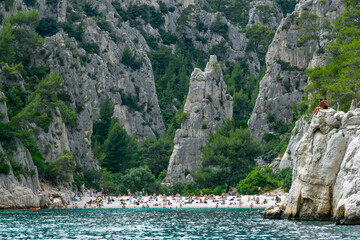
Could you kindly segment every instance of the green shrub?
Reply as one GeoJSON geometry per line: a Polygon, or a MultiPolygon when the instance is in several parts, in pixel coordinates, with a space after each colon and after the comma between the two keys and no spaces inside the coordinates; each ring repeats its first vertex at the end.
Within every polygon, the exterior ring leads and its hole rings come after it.
{"type": "Polygon", "coordinates": [[[249,40],[247,47],[247,51],[251,50],[256,52],[260,62],[263,67],[265,64],[265,57],[269,46],[272,40],[275,33],[275,31],[272,31],[269,27],[261,25],[257,25],[255,24],[246,29],[246,36],[249,40]]]}
{"type": "Polygon", "coordinates": [[[77,41],[82,42],[82,34],[83,34],[85,30],[84,29],[84,24],[81,20],[81,23],[77,25],[75,29],[74,28],[71,23],[64,23],[62,27],[63,27],[64,31],[68,34],[69,37],[74,37],[77,41]]]}
{"type": "Polygon", "coordinates": [[[159,28],[165,21],[163,17],[162,16],[161,12],[156,12],[154,7],[150,7],[150,19],[149,21],[152,27],[155,28],[159,28]]]}
{"type": "Polygon", "coordinates": [[[46,4],[51,5],[56,5],[57,4],[59,0],[46,0],[46,4]]]}
{"type": "Polygon", "coordinates": [[[189,18],[191,17],[195,10],[195,6],[191,4],[188,7],[183,10],[180,16],[177,20],[178,28],[177,26],[178,30],[179,30],[183,29],[185,26],[189,27],[189,23],[190,19],[189,18]]]}
{"type": "Polygon", "coordinates": [[[58,92],[57,95],[58,99],[68,104],[71,103],[72,103],[71,98],[71,97],[66,91],[62,90],[58,92]]]}
{"type": "Polygon", "coordinates": [[[10,171],[10,167],[7,163],[1,162],[0,163],[0,174],[8,174],[10,171]]]}
{"type": "Polygon", "coordinates": [[[298,71],[302,69],[299,69],[299,68],[295,66],[291,66],[289,62],[285,62],[281,60],[276,60],[276,64],[277,63],[281,65],[281,69],[284,71],[298,71]]]}
{"type": "Polygon", "coordinates": [[[159,181],[163,181],[165,178],[167,174],[167,170],[165,169],[159,174],[158,179],[159,181]]]}
{"type": "Polygon", "coordinates": [[[76,109],[75,109],[77,114],[80,114],[84,109],[84,107],[82,103],[76,102],[76,109]]]}
{"type": "Polygon", "coordinates": [[[281,182],[275,179],[275,177],[270,167],[263,167],[265,168],[258,167],[247,175],[245,179],[241,180],[237,186],[238,193],[239,192],[243,194],[257,194],[258,192],[258,188],[261,187],[261,189],[266,191],[275,189],[281,186],[281,182]]]}
{"type": "Polygon", "coordinates": [[[217,187],[213,190],[213,194],[217,195],[218,196],[219,196],[223,193],[225,192],[225,188],[221,187],[223,186],[219,186],[217,187]]]}
{"type": "Polygon", "coordinates": [[[34,7],[36,2],[36,0],[24,0],[24,3],[28,6],[34,7]]]}
{"type": "Polygon", "coordinates": [[[226,23],[222,23],[221,16],[222,15],[218,14],[214,23],[212,24],[211,29],[212,32],[222,35],[225,39],[228,39],[228,25],[226,23]]]}
{"type": "Polygon", "coordinates": [[[97,24],[102,31],[106,31],[111,32],[111,27],[110,23],[105,19],[107,18],[100,16],[102,17],[96,17],[95,20],[97,24]]]}
{"type": "Polygon", "coordinates": [[[123,21],[128,21],[129,19],[127,15],[127,12],[123,9],[122,8],[120,3],[115,1],[114,1],[111,3],[115,9],[121,17],[123,21]]]}
{"type": "Polygon", "coordinates": [[[123,54],[121,60],[122,63],[127,66],[131,68],[135,71],[140,69],[142,67],[142,63],[140,61],[136,61],[136,59],[132,52],[131,51],[128,45],[126,45],[124,49],[123,54]]]}
{"type": "Polygon", "coordinates": [[[93,9],[90,3],[86,3],[84,6],[84,8],[83,8],[87,16],[92,17],[103,16],[95,9],[93,9]]]}
{"type": "Polygon", "coordinates": [[[174,44],[178,41],[178,40],[177,36],[172,34],[169,32],[165,32],[165,31],[160,29],[159,32],[161,36],[163,43],[167,45],[174,44]]]}
{"type": "Polygon", "coordinates": [[[288,13],[292,13],[294,10],[296,3],[297,5],[297,0],[276,0],[276,2],[280,7],[280,8],[284,15],[285,18],[288,13]]]}
{"type": "Polygon", "coordinates": [[[13,173],[18,179],[19,181],[20,179],[20,175],[24,174],[24,172],[23,165],[21,163],[17,163],[12,161],[10,161],[12,168],[13,173]]]}
{"type": "Polygon", "coordinates": [[[70,13],[68,20],[70,23],[77,22],[81,20],[81,16],[77,14],[72,12],[73,13],[70,13]]]}
{"type": "Polygon", "coordinates": [[[158,47],[157,41],[156,37],[152,36],[146,37],[144,36],[145,39],[147,43],[151,49],[157,49],[158,47]]]}
{"type": "Polygon", "coordinates": [[[80,190],[82,185],[83,185],[87,188],[90,188],[91,187],[86,180],[85,181],[84,175],[80,174],[77,174],[73,176],[74,180],[73,185],[74,185],[78,187],[78,190],[80,190]]]}
{"type": "Polygon", "coordinates": [[[270,7],[269,5],[258,5],[257,4],[256,9],[260,18],[265,24],[269,23],[270,19],[270,17],[272,17],[275,12],[275,11],[274,7],[270,7]]]}
{"type": "Polygon", "coordinates": [[[142,111],[144,109],[144,105],[140,105],[138,104],[139,100],[138,95],[135,97],[134,97],[130,94],[126,94],[121,91],[120,90],[121,101],[122,99],[122,104],[127,106],[132,110],[138,111],[142,111]]]}
{"type": "Polygon", "coordinates": [[[49,130],[49,126],[52,121],[53,121],[50,111],[49,113],[45,113],[40,115],[40,114],[35,117],[34,122],[40,127],[47,133],[49,130]]]}
{"type": "Polygon", "coordinates": [[[0,2],[4,2],[6,12],[7,11],[9,11],[11,7],[13,7],[16,0],[1,0],[0,2]]]}
{"type": "Polygon", "coordinates": [[[291,188],[292,182],[292,168],[290,167],[289,167],[282,169],[277,175],[277,179],[280,181],[282,181],[282,186],[285,190],[289,190],[291,188]]]}
{"type": "Polygon", "coordinates": [[[228,49],[227,42],[224,40],[223,40],[217,44],[213,45],[209,52],[212,55],[217,55],[218,57],[222,57],[226,56],[226,53],[228,49]]]}
{"type": "Polygon", "coordinates": [[[57,27],[57,23],[55,19],[48,17],[49,18],[44,18],[40,20],[38,27],[37,26],[36,30],[40,35],[44,37],[49,36],[51,36],[57,33],[58,31],[57,27]]]}
{"type": "Polygon", "coordinates": [[[56,105],[59,107],[59,108],[62,118],[65,124],[67,124],[73,127],[76,125],[78,119],[76,113],[74,112],[66,106],[63,102],[59,101],[58,100],[56,105]]]}
{"type": "Polygon", "coordinates": [[[159,3],[158,1],[160,8],[160,10],[162,14],[167,14],[168,13],[168,9],[165,3],[164,3],[160,1],[159,3]]]}
{"type": "Polygon", "coordinates": [[[183,111],[183,109],[179,109],[175,117],[175,121],[178,125],[182,125],[180,124],[187,119],[188,119],[188,118],[190,114],[186,112],[183,111]]]}
{"type": "Polygon", "coordinates": [[[263,139],[265,142],[276,141],[279,139],[276,135],[269,133],[267,133],[264,137],[263,139]]]}
{"type": "Polygon", "coordinates": [[[47,170],[47,179],[51,181],[55,184],[59,184],[70,181],[70,177],[69,176],[73,174],[75,170],[75,162],[73,159],[72,153],[69,151],[65,150],[55,161],[49,162],[47,170]]]}
{"type": "Polygon", "coordinates": [[[88,53],[91,53],[98,54],[99,56],[100,50],[99,46],[95,43],[82,43],[80,46],[88,53]]]}
{"type": "Polygon", "coordinates": [[[274,123],[275,121],[275,114],[271,112],[268,112],[267,115],[267,121],[270,123],[274,123]]]}

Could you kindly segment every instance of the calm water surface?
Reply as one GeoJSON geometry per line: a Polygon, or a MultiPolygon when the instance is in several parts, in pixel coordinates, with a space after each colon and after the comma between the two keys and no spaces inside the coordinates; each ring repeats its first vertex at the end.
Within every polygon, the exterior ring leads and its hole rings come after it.
{"type": "Polygon", "coordinates": [[[213,209],[184,209],[180,210],[160,209],[107,209],[101,210],[97,209],[79,210],[50,210],[28,211],[0,211],[0,239],[328,239],[360,239],[360,226],[336,226],[330,222],[304,222],[281,220],[263,220],[258,210],[238,209],[217,210],[213,209]]]}

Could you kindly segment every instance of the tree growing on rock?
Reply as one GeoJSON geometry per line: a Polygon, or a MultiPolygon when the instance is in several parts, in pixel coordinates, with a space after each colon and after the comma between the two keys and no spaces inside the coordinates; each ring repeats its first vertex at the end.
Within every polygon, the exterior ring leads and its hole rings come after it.
{"type": "Polygon", "coordinates": [[[141,159],[138,150],[138,145],[134,137],[129,136],[125,130],[117,123],[114,123],[110,130],[107,138],[104,143],[103,150],[105,157],[102,163],[103,167],[112,172],[123,172],[127,169],[139,166],[140,160],[141,159]]]}
{"type": "Polygon", "coordinates": [[[318,66],[313,69],[309,69],[307,72],[310,78],[310,84],[305,90],[311,93],[314,99],[312,110],[316,102],[315,100],[325,96],[335,105],[339,104],[340,109],[346,111],[349,109],[352,99],[360,99],[360,72],[359,68],[360,56],[360,43],[359,39],[360,29],[358,22],[360,18],[360,4],[356,1],[347,1],[349,5],[348,5],[347,9],[337,21],[336,24],[336,40],[326,46],[326,51],[331,57],[327,58],[327,63],[324,67],[318,66]]]}
{"type": "Polygon", "coordinates": [[[210,136],[209,145],[203,148],[202,153],[202,164],[198,172],[193,174],[197,182],[204,187],[212,187],[227,184],[227,192],[230,186],[234,186],[249,173],[255,164],[254,159],[262,154],[262,149],[260,145],[251,135],[249,129],[245,129],[239,128],[235,129],[231,127],[232,122],[226,121],[218,133],[210,136]]]}
{"type": "Polygon", "coordinates": [[[312,41],[310,40],[316,41],[318,49],[319,48],[321,47],[321,40],[330,38],[330,34],[332,27],[329,21],[325,18],[319,17],[318,15],[308,12],[303,12],[298,19],[298,25],[297,29],[299,32],[299,36],[298,42],[300,46],[304,46],[307,42],[312,41]]]}
{"type": "Polygon", "coordinates": [[[73,160],[73,156],[71,152],[67,150],[65,150],[57,159],[56,161],[53,161],[49,163],[47,171],[48,177],[48,179],[50,179],[55,183],[60,184],[66,182],[70,182],[70,178],[74,172],[75,170],[75,161],[73,160]]]}

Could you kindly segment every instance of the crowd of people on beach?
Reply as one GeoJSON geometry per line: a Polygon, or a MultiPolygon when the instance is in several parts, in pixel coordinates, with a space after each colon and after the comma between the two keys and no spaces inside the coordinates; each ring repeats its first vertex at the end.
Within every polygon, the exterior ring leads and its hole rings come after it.
{"type": "Polygon", "coordinates": [[[272,205],[280,204],[282,202],[281,197],[277,195],[272,195],[269,191],[267,194],[249,195],[244,195],[229,193],[223,193],[219,196],[212,194],[204,194],[201,192],[199,196],[193,195],[182,196],[178,193],[174,194],[169,193],[168,195],[162,194],[154,194],[150,195],[142,191],[138,191],[132,194],[129,190],[127,195],[113,195],[106,193],[105,188],[98,192],[94,189],[87,189],[85,188],[82,193],[73,195],[71,208],[151,208],[192,208],[197,207],[201,208],[204,207],[223,208],[246,207],[265,207],[271,204],[272,205]]]}

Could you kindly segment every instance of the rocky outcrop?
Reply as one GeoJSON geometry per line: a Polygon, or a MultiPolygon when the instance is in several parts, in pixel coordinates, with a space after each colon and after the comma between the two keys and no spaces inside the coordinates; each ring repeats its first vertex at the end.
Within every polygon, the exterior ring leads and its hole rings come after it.
{"type": "MultiPolygon", "coordinates": [[[[0,12],[4,19],[20,10],[25,12],[34,9],[38,10],[40,18],[53,18],[57,23],[58,32],[52,36],[45,37],[43,46],[39,49],[35,49],[31,57],[30,67],[48,66],[51,72],[58,71],[63,79],[64,93],[68,95],[68,107],[77,114],[78,119],[74,127],[65,124],[57,107],[51,110],[51,122],[47,132],[32,122],[31,127],[39,149],[47,162],[56,160],[64,150],[70,150],[77,164],[85,170],[97,170],[99,167],[91,149],[92,124],[99,119],[99,112],[106,98],[110,98],[115,106],[113,117],[118,119],[119,124],[130,134],[134,134],[140,140],[161,135],[165,129],[158,102],[155,86],[152,65],[147,53],[152,50],[149,46],[149,39],[154,38],[158,46],[165,45],[175,51],[176,44],[164,44],[160,29],[171,34],[203,51],[205,55],[216,52],[227,62],[235,62],[240,58],[247,58],[250,75],[258,75],[260,64],[255,52],[246,49],[248,40],[242,28],[228,20],[223,13],[213,12],[206,0],[188,0],[180,1],[170,0],[152,1],[148,0],[124,1],[97,0],[77,1],[61,0],[57,1],[36,0],[34,7],[22,0],[14,1],[14,5],[8,9],[3,2],[0,2],[0,12]],[[161,14],[165,21],[158,29],[138,16],[135,24],[127,19],[113,6],[116,1],[125,12],[131,4],[153,6],[159,14],[161,1],[169,10],[161,14]],[[141,67],[134,69],[122,61],[124,50],[128,46],[135,60],[141,63],[141,67]],[[216,23],[218,14],[222,24],[226,25],[228,30],[226,34],[212,30],[212,26],[216,23]],[[84,4],[94,10],[96,16],[87,16],[84,4]],[[73,37],[75,31],[82,36],[73,37]]],[[[188,104],[184,109],[190,113],[190,120],[197,114],[201,119],[191,128],[185,125],[189,130],[188,136],[196,136],[204,140],[198,140],[197,147],[206,144],[209,133],[216,131],[226,117],[231,116],[229,98],[222,93],[226,84],[219,80],[219,86],[210,86],[221,89],[214,98],[211,92],[207,92],[212,96],[213,103],[198,102],[201,112],[191,112],[188,104]],[[216,107],[208,109],[206,104],[216,107]],[[206,125],[206,129],[201,129],[206,125]]],[[[10,169],[9,175],[1,174],[0,192],[4,192],[4,206],[13,207],[42,206],[43,200],[35,200],[39,185],[38,175],[21,174],[17,178],[10,169]],[[25,196],[25,200],[12,200],[11,196],[25,196]]],[[[19,140],[14,154],[21,151],[22,156],[12,160],[17,161],[30,171],[36,170],[29,153],[19,140]]],[[[3,99],[4,95],[0,90],[0,121],[5,123],[9,122],[6,103],[3,99]]],[[[1,78],[1,82],[20,85],[24,89],[24,80],[19,78],[17,82],[1,78]]],[[[277,17],[271,17],[269,27],[278,24],[277,17]]],[[[176,143],[184,140],[186,135],[179,134],[176,143]]],[[[182,171],[197,169],[187,166],[182,171]]],[[[7,156],[14,153],[1,151],[7,156]]],[[[255,20],[254,24],[262,24],[261,21],[255,20]]],[[[199,154],[195,166],[199,165],[199,154]]],[[[208,70],[216,75],[218,71],[208,70]]],[[[10,159],[6,158],[6,162],[10,165],[10,159]]],[[[201,75],[198,71],[193,76],[201,75]]],[[[211,76],[205,71],[206,77],[211,76]]]]}
{"type": "Polygon", "coordinates": [[[178,182],[184,182],[192,180],[190,172],[198,170],[201,164],[201,148],[208,144],[208,139],[211,133],[215,133],[221,126],[224,121],[232,117],[233,107],[232,97],[226,93],[226,85],[223,79],[222,71],[220,66],[217,62],[216,56],[211,56],[204,72],[196,67],[191,76],[189,91],[184,108],[184,114],[185,118],[181,124],[181,128],[176,131],[174,142],[175,146],[171,156],[166,178],[165,182],[171,184],[178,182]]]}
{"type": "Polygon", "coordinates": [[[34,164],[28,149],[23,146],[21,142],[17,141],[16,144],[16,149],[13,153],[13,155],[7,155],[0,144],[0,162],[7,164],[10,168],[9,173],[5,174],[0,174],[0,208],[18,208],[39,207],[39,199],[37,195],[37,191],[41,188],[40,187],[37,169],[34,164]],[[14,171],[14,166],[21,166],[21,170],[14,171]]]}
{"type": "Polygon", "coordinates": [[[279,8],[275,1],[267,0],[256,0],[250,2],[249,18],[249,22],[247,26],[247,27],[251,27],[253,25],[261,25],[268,26],[271,30],[276,30],[280,23],[283,17],[283,14],[279,8]]]}
{"type": "Polygon", "coordinates": [[[305,119],[298,122],[298,126],[293,130],[290,142],[282,161],[291,164],[293,168],[293,182],[287,200],[286,208],[282,211],[282,218],[298,219],[305,220],[330,220],[334,219],[338,224],[360,224],[360,204],[359,183],[360,175],[359,171],[360,161],[360,108],[346,112],[338,112],[332,109],[319,111],[318,115],[314,116],[309,124],[305,119]]]}
{"type": "MultiPolygon", "coordinates": [[[[324,61],[323,58],[319,57],[316,52],[319,47],[315,41],[311,41],[300,47],[298,43],[298,39],[297,20],[303,11],[307,11],[316,14],[322,18],[326,18],[331,21],[340,16],[343,10],[342,0],[336,0],[324,1],[318,0],[301,0],[296,6],[295,11],[282,20],[277,30],[273,40],[268,49],[266,60],[267,71],[260,83],[259,92],[254,109],[248,124],[253,136],[261,140],[266,133],[273,131],[273,125],[277,123],[288,124],[293,121],[293,113],[292,106],[296,106],[303,98],[304,90],[307,85],[307,76],[304,71],[310,66],[314,66],[320,64],[324,61]]],[[[328,43],[325,39],[320,43],[322,47],[328,43]]],[[[326,31],[322,31],[321,34],[326,34],[326,31]]]]}

